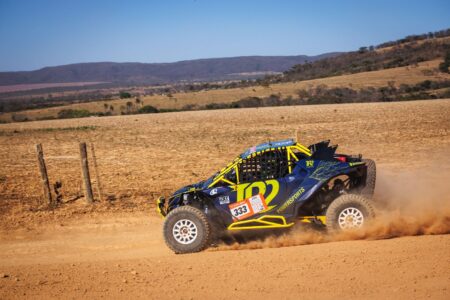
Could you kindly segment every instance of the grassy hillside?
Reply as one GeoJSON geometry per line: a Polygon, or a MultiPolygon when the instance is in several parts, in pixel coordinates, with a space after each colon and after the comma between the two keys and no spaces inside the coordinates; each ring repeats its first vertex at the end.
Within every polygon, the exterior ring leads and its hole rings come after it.
{"type": "Polygon", "coordinates": [[[362,47],[357,51],[345,53],[334,57],[327,57],[317,61],[296,65],[282,75],[271,76],[253,81],[227,81],[223,82],[157,86],[152,87],[134,86],[121,91],[119,87],[95,91],[91,94],[73,93],[62,91],[58,94],[40,95],[30,99],[17,97],[1,99],[0,107],[6,113],[0,114],[0,122],[21,121],[55,118],[66,118],[96,115],[113,115],[157,112],[162,111],[250,107],[329,103],[389,101],[444,98],[450,97],[450,76],[448,68],[450,64],[450,31],[446,30],[434,35],[430,34],[409,37],[398,41],[384,43],[376,47],[362,47]],[[128,95],[119,98],[119,93],[128,95]]]}
{"type": "Polygon", "coordinates": [[[293,66],[290,70],[284,72],[283,76],[276,76],[269,78],[271,82],[278,81],[287,81],[304,80],[334,76],[386,69],[398,67],[415,65],[420,62],[432,60],[444,57],[450,50],[450,37],[445,37],[441,38],[432,38],[418,41],[414,40],[407,43],[400,43],[393,46],[378,48],[373,47],[369,48],[365,47],[361,47],[358,51],[348,52],[335,57],[330,57],[317,61],[293,66]]]}
{"type": "MultiPolygon", "coordinates": [[[[324,85],[330,88],[339,87],[346,87],[357,90],[369,87],[373,87],[377,88],[390,85],[398,87],[403,84],[413,85],[427,80],[434,81],[439,81],[450,80],[450,74],[443,73],[438,71],[438,66],[441,60],[432,60],[434,61],[423,62],[413,66],[401,67],[369,72],[330,77],[318,79],[295,82],[288,82],[273,84],[265,87],[259,86],[229,89],[222,89],[194,92],[180,93],[176,93],[172,95],[158,95],[142,97],[139,106],[150,105],[160,109],[181,109],[187,105],[206,105],[212,103],[230,103],[248,97],[268,97],[274,94],[278,95],[282,98],[293,97],[297,97],[300,90],[309,90],[324,85]]],[[[111,114],[117,115],[126,109],[126,103],[131,102],[135,105],[134,99],[117,100],[90,102],[43,109],[29,110],[16,113],[31,120],[50,117],[56,117],[58,113],[63,109],[79,109],[87,110],[91,112],[105,112],[105,104],[115,107],[111,114]]],[[[11,121],[12,113],[7,113],[0,116],[0,121],[11,121]]]]}

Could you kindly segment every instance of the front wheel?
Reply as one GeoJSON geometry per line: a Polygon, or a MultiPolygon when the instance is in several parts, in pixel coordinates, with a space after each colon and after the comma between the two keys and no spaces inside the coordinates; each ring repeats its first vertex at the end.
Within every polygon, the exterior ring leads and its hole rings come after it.
{"type": "Polygon", "coordinates": [[[335,232],[344,231],[361,228],[366,225],[369,220],[375,217],[375,214],[373,206],[369,200],[359,195],[353,194],[344,194],[333,201],[326,210],[326,223],[327,229],[331,232],[335,232]]]}
{"type": "Polygon", "coordinates": [[[210,225],[206,216],[201,210],[191,206],[181,206],[170,212],[165,219],[163,227],[163,233],[166,244],[169,248],[177,254],[192,253],[201,251],[209,245],[211,236],[211,230],[210,225]]]}

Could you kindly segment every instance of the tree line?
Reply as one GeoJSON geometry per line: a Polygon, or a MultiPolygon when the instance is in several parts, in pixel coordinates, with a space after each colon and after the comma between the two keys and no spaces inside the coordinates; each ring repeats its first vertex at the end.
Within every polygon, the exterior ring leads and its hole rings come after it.
{"type": "MultiPolygon", "coordinates": [[[[329,87],[325,85],[319,85],[310,89],[301,89],[297,91],[295,96],[289,96],[284,98],[279,94],[273,94],[267,97],[246,97],[236,101],[225,103],[211,103],[204,105],[189,104],[180,109],[159,109],[150,105],[145,105],[140,100],[133,103],[129,100],[126,105],[129,108],[121,108],[121,114],[125,115],[130,114],[138,114],[159,113],[181,111],[206,110],[265,107],[303,105],[322,104],[357,103],[402,101],[411,100],[431,99],[450,98],[450,80],[436,81],[425,80],[416,84],[401,84],[396,87],[395,82],[391,81],[387,85],[376,88],[370,87],[359,89],[353,89],[349,87],[329,87]]],[[[56,117],[47,117],[44,119],[54,119],[77,118],[93,116],[107,116],[113,114],[110,110],[109,106],[105,105],[105,112],[90,112],[87,110],[63,109],[59,111],[56,117]]],[[[15,114],[12,119],[17,122],[24,121],[28,121],[25,115],[15,114]]]]}

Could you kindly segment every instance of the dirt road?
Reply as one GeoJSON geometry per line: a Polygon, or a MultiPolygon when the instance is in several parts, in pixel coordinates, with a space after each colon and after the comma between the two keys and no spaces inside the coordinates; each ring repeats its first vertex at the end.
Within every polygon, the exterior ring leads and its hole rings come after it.
{"type": "Polygon", "coordinates": [[[324,298],[345,297],[357,298],[448,299],[450,292],[450,235],[441,235],[409,237],[372,241],[346,241],[298,246],[249,250],[233,250],[220,246],[202,253],[187,255],[174,255],[165,247],[160,231],[160,219],[143,215],[132,215],[105,219],[84,218],[63,226],[48,228],[40,233],[16,235],[14,239],[3,240],[0,246],[0,273],[8,277],[0,278],[0,299],[25,298],[55,298],[78,299],[82,297],[93,298],[214,299],[247,298],[254,299],[263,295],[271,298],[292,299],[302,297],[324,298]]]}
{"type": "Polygon", "coordinates": [[[0,298],[106,298],[203,299],[256,298],[265,297],[287,299],[306,297],[329,299],[336,297],[406,299],[448,299],[450,295],[450,191],[447,180],[449,172],[422,172],[420,177],[416,172],[388,172],[381,167],[375,201],[379,203],[386,202],[376,221],[359,233],[330,235],[303,227],[297,227],[284,235],[241,244],[219,245],[201,253],[186,255],[174,255],[164,244],[161,232],[162,219],[151,213],[108,213],[89,215],[28,230],[5,231],[1,236],[0,253],[0,272],[7,276],[0,279],[0,298]]]}

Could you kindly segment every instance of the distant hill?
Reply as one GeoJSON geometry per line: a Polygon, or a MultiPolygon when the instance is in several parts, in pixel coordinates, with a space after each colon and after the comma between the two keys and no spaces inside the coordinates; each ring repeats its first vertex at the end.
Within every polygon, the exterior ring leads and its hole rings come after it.
{"type": "Polygon", "coordinates": [[[450,29],[438,31],[426,34],[409,36],[396,41],[386,42],[377,46],[362,47],[357,51],[346,52],[338,56],[328,57],[324,59],[296,65],[284,72],[283,76],[272,76],[271,82],[309,80],[319,78],[379,70],[407,66],[414,66],[423,61],[428,61],[445,57],[446,53],[450,53],[450,29]]]}
{"type": "Polygon", "coordinates": [[[135,84],[155,84],[185,81],[209,81],[256,78],[268,74],[285,71],[296,65],[338,55],[339,53],[335,52],[314,56],[299,55],[295,56],[251,56],[190,60],[168,63],[116,63],[110,62],[82,63],[43,68],[35,71],[5,72],[0,72],[0,85],[55,83],[82,82],[105,82],[135,84]]]}

